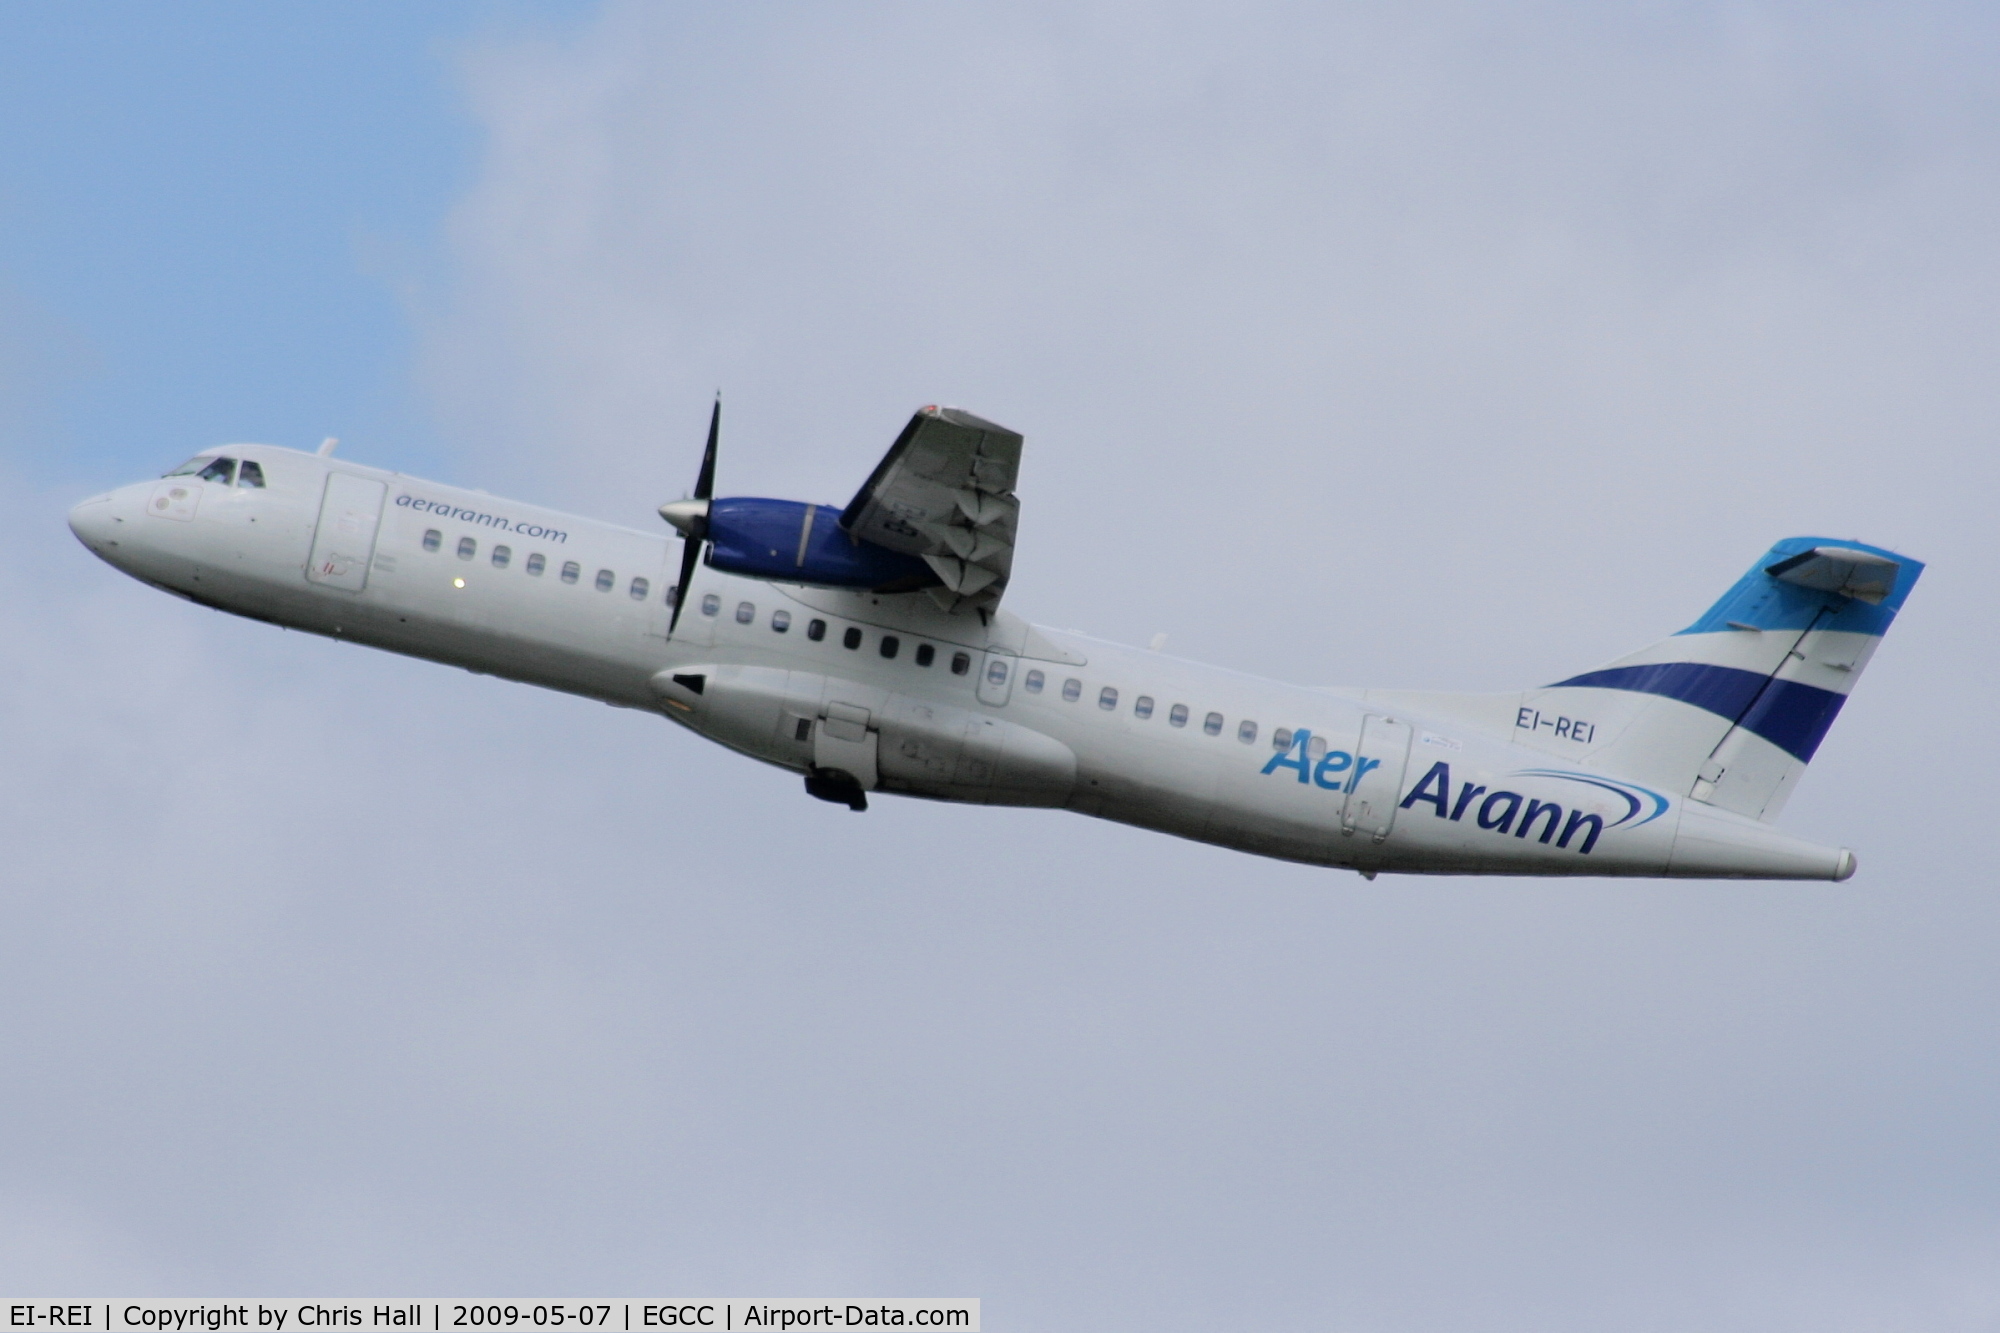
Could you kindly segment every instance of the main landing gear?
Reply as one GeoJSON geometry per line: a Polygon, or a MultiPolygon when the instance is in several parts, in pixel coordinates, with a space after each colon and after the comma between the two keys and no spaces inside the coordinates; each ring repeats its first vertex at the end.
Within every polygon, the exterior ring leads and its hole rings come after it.
{"type": "Polygon", "coordinates": [[[821,800],[846,805],[854,812],[864,812],[868,807],[867,796],[859,781],[844,770],[830,768],[810,767],[805,778],[805,788],[808,795],[821,800]]]}

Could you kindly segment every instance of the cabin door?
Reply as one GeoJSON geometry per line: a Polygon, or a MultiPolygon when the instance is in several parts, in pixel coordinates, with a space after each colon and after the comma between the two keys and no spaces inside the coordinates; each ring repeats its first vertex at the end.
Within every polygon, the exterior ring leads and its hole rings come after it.
{"type": "Polygon", "coordinates": [[[1365,716],[1342,809],[1342,834],[1348,836],[1364,836],[1379,843],[1388,837],[1397,813],[1413,732],[1407,723],[1383,716],[1365,716]]]}

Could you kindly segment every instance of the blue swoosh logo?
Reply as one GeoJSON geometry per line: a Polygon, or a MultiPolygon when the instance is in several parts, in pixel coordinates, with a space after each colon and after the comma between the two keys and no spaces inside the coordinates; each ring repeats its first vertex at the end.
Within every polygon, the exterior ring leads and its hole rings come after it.
{"type": "Polygon", "coordinates": [[[1512,776],[1533,776],[1573,781],[1593,786],[1620,796],[1628,805],[1627,814],[1606,827],[1615,828],[1636,820],[1632,827],[1638,827],[1657,819],[1669,809],[1671,803],[1668,797],[1641,786],[1566,771],[1542,769],[1516,770],[1512,776]],[[1639,818],[1649,803],[1652,811],[1639,818]]]}

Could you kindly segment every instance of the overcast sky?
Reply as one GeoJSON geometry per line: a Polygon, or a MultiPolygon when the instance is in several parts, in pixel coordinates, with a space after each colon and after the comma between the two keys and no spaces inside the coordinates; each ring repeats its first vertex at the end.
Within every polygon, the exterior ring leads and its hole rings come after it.
{"type": "Polygon", "coordinates": [[[593,5],[15,6],[0,15],[0,486],[0,739],[0,1287],[21,1295],[978,1295],[992,1329],[1976,1330],[2000,1327],[2000,916],[1992,885],[1995,417],[2000,405],[2000,15],[1980,5],[593,5]],[[1379,879],[1273,863],[1054,812],[961,809],[886,798],[858,817],[656,719],[236,620],[149,591],[89,557],[62,525],[73,501],[235,438],[306,447],[643,526],[693,480],[709,396],[723,389],[722,491],[844,502],[917,405],[952,402],[1025,432],[1022,541],[1007,604],[1025,617],[1295,681],[1507,690],[1583,671],[1686,625],[1779,536],[1859,537],[1932,564],[1782,819],[1787,831],[1858,850],[1861,872],[1843,886],[1379,879]]]}

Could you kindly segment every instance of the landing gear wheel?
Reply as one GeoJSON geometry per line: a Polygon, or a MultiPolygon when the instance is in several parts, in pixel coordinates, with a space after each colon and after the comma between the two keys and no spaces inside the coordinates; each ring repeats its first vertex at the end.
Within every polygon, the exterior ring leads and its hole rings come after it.
{"type": "Polygon", "coordinates": [[[846,805],[854,812],[864,812],[868,809],[867,796],[857,779],[843,770],[813,767],[809,769],[805,778],[805,788],[808,795],[821,800],[846,805]]]}

